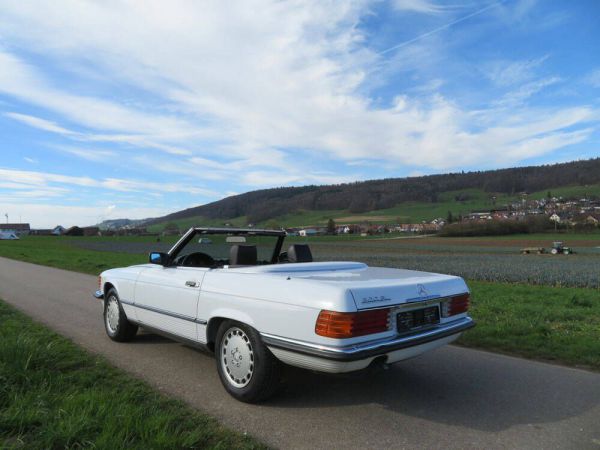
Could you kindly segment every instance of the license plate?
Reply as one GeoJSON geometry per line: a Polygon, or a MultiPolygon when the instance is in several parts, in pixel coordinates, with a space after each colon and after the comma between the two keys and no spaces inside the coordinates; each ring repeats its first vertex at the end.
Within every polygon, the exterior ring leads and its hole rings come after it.
{"type": "Polygon", "coordinates": [[[440,319],[439,306],[431,306],[431,307],[403,312],[397,313],[397,328],[400,333],[404,333],[410,331],[439,323],[440,319]]]}

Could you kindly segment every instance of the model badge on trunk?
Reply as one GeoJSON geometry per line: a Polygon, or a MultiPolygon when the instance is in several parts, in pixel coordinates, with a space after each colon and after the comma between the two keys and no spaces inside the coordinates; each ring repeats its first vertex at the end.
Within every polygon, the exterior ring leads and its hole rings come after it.
{"type": "Polygon", "coordinates": [[[362,303],[367,303],[384,302],[391,301],[391,298],[386,297],[382,295],[383,296],[375,296],[363,297],[362,299],[362,303]]]}

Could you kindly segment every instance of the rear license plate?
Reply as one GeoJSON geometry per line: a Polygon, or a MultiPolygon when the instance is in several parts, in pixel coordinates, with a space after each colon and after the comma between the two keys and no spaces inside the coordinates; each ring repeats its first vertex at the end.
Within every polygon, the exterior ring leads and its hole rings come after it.
{"type": "Polygon", "coordinates": [[[430,307],[397,313],[397,328],[400,333],[406,332],[440,323],[439,305],[430,307]]]}

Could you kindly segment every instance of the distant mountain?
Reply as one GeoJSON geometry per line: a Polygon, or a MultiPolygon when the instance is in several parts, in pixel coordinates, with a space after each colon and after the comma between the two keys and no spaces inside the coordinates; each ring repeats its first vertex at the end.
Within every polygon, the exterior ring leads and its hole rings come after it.
{"type": "Polygon", "coordinates": [[[600,183],[600,158],[549,165],[523,167],[484,171],[454,173],[404,178],[393,178],[335,185],[292,187],[283,187],[253,191],[229,197],[204,205],[190,208],[162,217],[149,220],[148,225],[201,216],[207,219],[230,219],[246,215],[248,222],[257,223],[301,210],[307,211],[346,210],[351,213],[362,213],[389,208],[405,202],[425,202],[436,203],[440,194],[445,192],[472,189],[479,189],[486,192],[512,195],[524,192],[532,192],[570,185],[587,185],[600,183]]]}

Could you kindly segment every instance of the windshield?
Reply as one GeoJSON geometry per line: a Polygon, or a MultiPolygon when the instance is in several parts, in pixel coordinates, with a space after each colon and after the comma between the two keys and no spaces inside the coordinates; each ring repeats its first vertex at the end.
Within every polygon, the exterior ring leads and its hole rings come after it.
{"type": "Polygon", "coordinates": [[[245,233],[216,233],[195,231],[185,244],[171,254],[175,265],[191,267],[222,267],[226,265],[257,265],[276,263],[284,236],[274,236],[245,233]],[[232,250],[233,246],[237,247],[233,251],[234,261],[230,260],[232,256],[232,250]]]}

